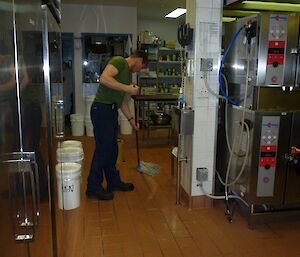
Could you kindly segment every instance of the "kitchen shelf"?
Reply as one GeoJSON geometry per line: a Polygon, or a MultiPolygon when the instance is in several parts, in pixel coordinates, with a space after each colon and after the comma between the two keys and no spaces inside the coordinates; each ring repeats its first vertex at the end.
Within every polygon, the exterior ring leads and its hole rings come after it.
{"type": "Polygon", "coordinates": [[[162,60],[157,62],[160,64],[160,63],[163,64],[181,64],[181,61],[166,61],[162,60]]]}
{"type": "Polygon", "coordinates": [[[159,47],[159,50],[162,51],[176,51],[174,52],[178,51],[178,52],[182,50],[179,48],[171,48],[163,47],[159,47]]]}
{"type": "MultiPolygon", "coordinates": [[[[136,104],[135,103],[137,118],[136,116],[137,120],[141,121],[142,125],[142,127],[147,128],[148,136],[149,139],[149,135],[150,129],[167,129],[169,130],[169,134],[168,139],[170,136],[171,131],[172,127],[171,124],[161,125],[157,125],[153,124],[149,116],[145,115],[145,110],[147,110],[149,114],[150,110],[149,108],[150,106],[150,102],[159,103],[166,103],[176,105],[178,97],[179,96],[171,94],[165,93],[160,93],[153,95],[138,95],[132,96],[136,104]]],[[[143,131],[143,139],[144,137],[144,129],[143,131]]]]}
{"type": "Polygon", "coordinates": [[[177,75],[166,75],[162,76],[158,76],[157,78],[181,78],[181,76],[177,75]]]}
{"type": "Polygon", "coordinates": [[[140,79],[157,79],[157,76],[146,76],[142,75],[141,77],[140,75],[140,79]]]}
{"type": "Polygon", "coordinates": [[[154,44],[152,45],[139,44],[140,48],[145,50],[148,54],[148,71],[151,76],[147,76],[146,73],[141,73],[138,77],[138,84],[141,88],[141,92],[143,92],[147,95],[141,95],[134,98],[137,103],[138,113],[139,113],[138,118],[141,122],[148,130],[156,128],[164,128],[171,129],[171,125],[158,125],[152,124],[149,114],[149,111],[160,111],[168,113],[168,111],[172,109],[172,106],[177,104],[178,94],[166,93],[169,92],[174,91],[174,87],[179,88],[181,84],[181,75],[177,74],[182,74],[181,69],[181,56],[180,49],[174,49],[162,47],[154,44]],[[148,90],[149,93],[147,94],[147,90],[142,90],[145,89],[153,88],[153,90],[148,90]],[[152,76],[155,72],[156,76],[152,76]]]}

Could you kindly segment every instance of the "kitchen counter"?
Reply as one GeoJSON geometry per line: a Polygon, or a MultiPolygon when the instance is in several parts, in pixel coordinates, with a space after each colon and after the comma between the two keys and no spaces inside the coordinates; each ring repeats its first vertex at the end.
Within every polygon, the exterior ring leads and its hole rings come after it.
{"type": "Polygon", "coordinates": [[[167,94],[158,94],[154,95],[135,95],[131,97],[136,101],[177,101],[178,97],[177,95],[167,94]]]}
{"type": "MultiPolygon", "coordinates": [[[[132,96],[135,102],[135,106],[136,120],[142,122],[142,128],[147,127],[148,129],[148,139],[149,137],[149,132],[151,128],[165,128],[169,129],[168,139],[170,139],[170,132],[171,126],[170,124],[164,125],[152,125],[151,122],[147,116],[145,118],[145,103],[143,102],[147,102],[147,106],[146,107],[149,112],[149,102],[170,102],[174,103],[177,101],[178,97],[177,95],[167,94],[157,94],[155,95],[136,95],[132,96]],[[141,118],[140,115],[140,109],[139,105],[141,101],[141,118]]],[[[144,137],[144,129],[143,131],[143,139],[144,137]]]]}

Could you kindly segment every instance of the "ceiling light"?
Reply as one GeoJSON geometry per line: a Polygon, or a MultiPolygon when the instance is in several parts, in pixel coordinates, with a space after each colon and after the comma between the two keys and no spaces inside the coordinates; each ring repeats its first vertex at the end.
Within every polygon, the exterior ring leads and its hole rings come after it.
{"type": "Polygon", "coordinates": [[[231,22],[236,20],[236,18],[232,17],[223,17],[222,20],[222,22],[231,22]]]}
{"type": "Polygon", "coordinates": [[[176,18],[186,13],[186,9],[182,8],[178,8],[174,10],[173,11],[166,15],[164,16],[167,18],[176,18]]]}
{"type": "Polygon", "coordinates": [[[300,4],[282,3],[272,2],[268,2],[250,1],[243,1],[242,4],[243,4],[242,8],[245,9],[262,10],[281,11],[285,11],[300,12],[300,4]]]}

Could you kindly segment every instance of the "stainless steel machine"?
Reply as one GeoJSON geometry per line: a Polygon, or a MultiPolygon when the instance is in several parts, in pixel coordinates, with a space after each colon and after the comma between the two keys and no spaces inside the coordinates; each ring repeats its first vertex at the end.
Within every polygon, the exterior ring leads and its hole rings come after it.
{"type": "Polygon", "coordinates": [[[236,194],[242,198],[250,226],[255,224],[290,217],[300,217],[300,157],[299,153],[300,143],[300,79],[299,58],[300,50],[299,37],[300,15],[293,13],[266,13],[244,18],[230,24],[225,30],[226,45],[229,46],[228,53],[224,60],[223,71],[228,83],[227,98],[231,103],[225,107],[225,103],[220,105],[217,159],[217,170],[224,185],[224,179],[229,192],[236,194]]]}

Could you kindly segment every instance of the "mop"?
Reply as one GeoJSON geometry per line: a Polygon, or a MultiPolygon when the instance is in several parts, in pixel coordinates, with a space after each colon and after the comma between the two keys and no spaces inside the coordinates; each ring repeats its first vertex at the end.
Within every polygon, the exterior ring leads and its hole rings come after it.
{"type": "MultiPolygon", "coordinates": [[[[159,165],[154,163],[146,162],[140,160],[139,143],[138,131],[136,129],[136,140],[137,158],[137,169],[138,171],[146,174],[152,176],[154,176],[158,174],[160,170],[160,166],[159,165]]],[[[135,117],[137,117],[137,111],[136,104],[134,104],[135,110],[135,117]]],[[[136,121],[137,123],[139,122],[137,121],[136,121]]]]}

